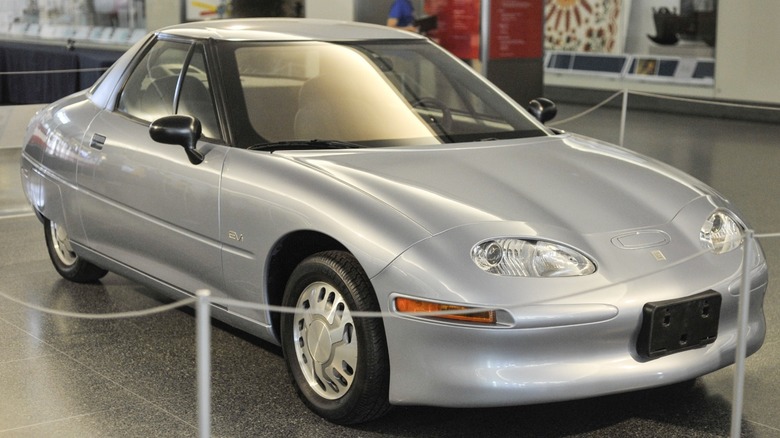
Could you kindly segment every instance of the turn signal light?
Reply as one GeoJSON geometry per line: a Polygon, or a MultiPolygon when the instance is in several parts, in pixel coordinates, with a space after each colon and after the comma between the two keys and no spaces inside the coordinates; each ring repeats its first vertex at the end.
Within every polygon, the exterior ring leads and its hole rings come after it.
{"type": "Polygon", "coordinates": [[[434,318],[455,321],[482,324],[496,324],[497,320],[495,311],[463,306],[439,303],[419,300],[403,297],[395,297],[395,309],[400,313],[414,314],[413,316],[434,318]]]}

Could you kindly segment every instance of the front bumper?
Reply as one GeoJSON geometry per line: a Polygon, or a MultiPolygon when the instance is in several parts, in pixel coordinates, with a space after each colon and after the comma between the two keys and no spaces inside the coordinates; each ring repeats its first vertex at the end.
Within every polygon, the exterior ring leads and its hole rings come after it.
{"type": "MultiPolygon", "coordinates": [[[[648,361],[642,361],[635,352],[635,334],[624,330],[626,316],[602,323],[534,329],[498,330],[457,327],[390,317],[385,323],[388,338],[406,340],[399,343],[389,341],[391,377],[390,396],[391,403],[461,407],[517,405],[577,399],[666,385],[695,378],[732,364],[735,358],[736,344],[736,304],[725,303],[719,335],[713,344],[648,361]]],[[[761,346],[765,333],[762,303],[766,285],[751,291],[751,298],[747,351],[750,355],[761,346]]],[[[729,294],[727,302],[737,299],[729,294]]]]}
{"type": "MultiPolygon", "coordinates": [[[[479,407],[521,405],[577,399],[667,385],[695,378],[735,363],[741,250],[717,259],[704,255],[650,275],[623,282],[606,282],[604,278],[591,280],[604,283],[598,289],[586,285],[581,293],[557,290],[555,299],[544,302],[537,300],[510,306],[498,304],[512,315],[513,324],[487,328],[400,316],[386,317],[384,321],[390,358],[390,402],[401,405],[428,405],[454,407],[479,407]],[[722,297],[717,339],[712,344],[650,360],[640,357],[636,345],[642,321],[642,308],[646,302],[691,296],[707,290],[717,291],[722,297]],[[691,275],[692,272],[708,272],[708,275],[691,275]]],[[[458,296],[458,289],[444,279],[427,290],[425,278],[441,278],[445,273],[421,263],[413,257],[401,257],[388,269],[372,280],[385,309],[392,312],[392,299],[395,294],[409,294],[410,287],[428,299],[458,296]],[[435,293],[448,288],[447,294],[435,293]]],[[[761,256],[751,270],[747,354],[752,354],[762,346],[766,331],[763,304],[768,279],[766,261],[761,256]]],[[[467,284],[468,288],[481,287],[481,296],[501,295],[491,291],[497,287],[505,289],[506,279],[483,279],[467,284]]],[[[563,289],[573,286],[577,280],[566,279],[556,284],[563,289]]],[[[473,298],[464,298],[464,303],[474,303],[473,298]]]]}

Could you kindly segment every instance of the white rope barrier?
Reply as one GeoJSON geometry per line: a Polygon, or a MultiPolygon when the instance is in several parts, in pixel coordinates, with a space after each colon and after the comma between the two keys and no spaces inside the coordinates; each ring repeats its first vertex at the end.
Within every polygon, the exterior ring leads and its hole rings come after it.
{"type": "Polygon", "coordinates": [[[628,97],[629,93],[625,90],[622,94],[622,98],[621,115],[619,135],[619,144],[622,148],[624,146],[625,130],[628,105],[628,97]]]}
{"type": "MultiPolygon", "coordinates": [[[[211,305],[216,304],[261,310],[277,313],[295,313],[303,310],[289,307],[254,303],[227,298],[213,297],[208,290],[197,290],[195,296],[149,309],[105,314],[89,314],[52,309],[25,302],[2,292],[0,296],[13,302],[37,311],[59,316],[98,320],[130,318],[152,315],[195,304],[196,312],[196,343],[198,422],[199,438],[209,438],[211,426],[211,305]]],[[[780,233],[755,234],[752,230],[747,230],[744,235],[745,244],[741,268],[741,279],[738,309],[738,328],[733,387],[733,398],[731,417],[731,437],[736,438],[740,437],[744,395],[744,384],[750,285],[749,280],[754,239],[780,237],[780,233]]],[[[452,311],[399,313],[382,311],[350,311],[352,317],[407,317],[411,316],[432,317],[473,313],[475,310],[454,310],[452,311]]],[[[711,252],[707,250],[702,250],[677,261],[669,266],[657,269],[645,274],[622,280],[618,284],[631,282],[653,275],[711,252]]],[[[500,308],[511,310],[522,310],[522,307],[500,306],[500,308]]],[[[592,292],[601,288],[594,288],[580,293],[592,292]]]]}
{"type": "Polygon", "coordinates": [[[89,72],[100,72],[104,71],[108,69],[108,67],[98,67],[96,68],[90,68],[68,69],[43,70],[33,71],[14,71],[0,72],[0,76],[19,75],[27,75],[50,74],[70,73],[89,72]]]}
{"type": "Polygon", "coordinates": [[[171,303],[148,309],[142,310],[112,313],[100,314],[93,314],[74,312],[48,308],[23,301],[0,291],[0,297],[4,298],[15,303],[40,312],[59,316],[95,320],[102,320],[132,318],[143,317],[165,312],[178,308],[192,305],[197,299],[193,297],[184,299],[171,303]]]}
{"type": "Polygon", "coordinates": [[[597,110],[607,104],[613,100],[617,97],[624,93],[624,91],[618,91],[593,107],[587,110],[575,115],[568,118],[551,123],[548,123],[548,126],[556,126],[570,122],[586,116],[591,113],[597,110]]]}
{"type": "Polygon", "coordinates": [[[627,100],[629,95],[634,95],[659,99],[716,106],[731,107],[745,109],[775,111],[780,111],[780,107],[765,106],[735,103],[682,97],[624,89],[615,93],[588,109],[565,119],[546,124],[549,126],[557,126],[579,119],[588,115],[604,106],[619,96],[623,96],[621,116],[620,141],[620,145],[623,146],[623,135],[625,131],[625,122],[627,110],[627,100]]]}
{"type": "Polygon", "coordinates": [[[716,101],[681,97],[668,95],[645,92],[630,90],[623,90],[627,93],[647,97],[690,103],[695,103],[709,105],[740,108],[745,109],[776,111],[780,111],[780,107],[763,106],[716,101]]]}

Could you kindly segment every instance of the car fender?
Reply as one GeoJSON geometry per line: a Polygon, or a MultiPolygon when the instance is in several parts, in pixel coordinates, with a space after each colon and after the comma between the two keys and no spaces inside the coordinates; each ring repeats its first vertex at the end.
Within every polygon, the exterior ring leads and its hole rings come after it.
{"type": "MultiPolygon", "coordinates": [[[[249,302],[276,302],[265,287],[272,272],[268,271],[269,264],[280,243],[292,235],[318,236],[318,238],[296,241],[296,253],[305,255],[322,247],[321,242],[325,239],[337,246],[326,249],[344,248],[356,257],[369,277],[376,275],[396,257],[413,244],[430,236],[428,231],[387,204],[309,165],[277,153],[232,149],[225,159],[220,193],[220,239],[223,246],[223,267],[227,294],[249,302]]],[[[264,322],[270,320],[270,313],[247,310],[235,310],[246,317],[264,322]]]]}
{"type": "Polygon", "coordinates": [[[72,240],[83,240],[84,233],[80,223],[77,200],[79,191],[77,172],[84,140],[84,131],[79,127],[88,125],[100,111],[87,97],[84,91],[65,98],[44,108],[35,115],[28,126],[23,145],[21,160],[22,185],[25,194],[37,214],[66,226],[72,240]]]}

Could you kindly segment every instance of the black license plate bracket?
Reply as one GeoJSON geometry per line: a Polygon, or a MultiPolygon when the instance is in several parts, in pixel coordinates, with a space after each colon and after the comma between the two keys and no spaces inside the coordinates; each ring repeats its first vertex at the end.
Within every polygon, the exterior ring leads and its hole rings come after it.
{"type": "Polygon", "coordinates": [[[654,359],[678,352],[700,347],[714,342],[717,337],[721,303],[722,299],[720,293],[711,291],[680,299],[646,303],[644,307],[642,324],[637,341],[637,351],[640,356],[646,359],[654,359]]]}

